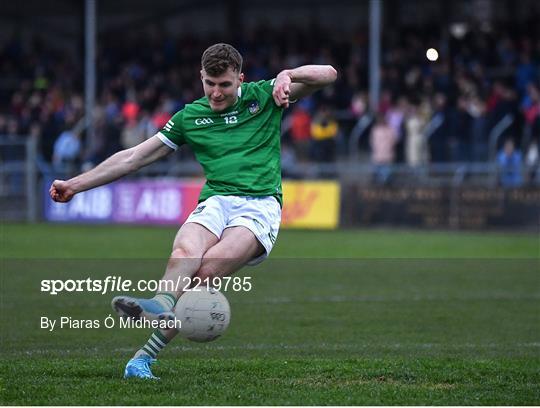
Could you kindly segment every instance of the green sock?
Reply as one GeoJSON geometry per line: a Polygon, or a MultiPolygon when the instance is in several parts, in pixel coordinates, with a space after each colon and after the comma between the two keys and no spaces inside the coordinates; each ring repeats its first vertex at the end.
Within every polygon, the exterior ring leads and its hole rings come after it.
{"type": "Polygon", "coordinates": [[[159,329],[156,329],[149,338],[145,345],[135,354],[135,358],[142,354],[146,354],[155,359],[160,351],[167,345],[168,341],[162,334],[159,329]]]}

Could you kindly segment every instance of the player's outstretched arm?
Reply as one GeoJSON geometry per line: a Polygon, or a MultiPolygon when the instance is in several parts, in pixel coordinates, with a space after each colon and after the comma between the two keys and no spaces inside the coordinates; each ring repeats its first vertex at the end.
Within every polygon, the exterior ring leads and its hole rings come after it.
{"type": "Polygon", "coordinates": [[[283,107],[288,107],[290,102],[308,95],[334,82],[337,77],[337,71],[330,65],[307,65],[295,68],[283,70],[277,75],[273,90],[273,97],[276,104],[283,107]]]}
{"type": "Polygon", "coordinates": [[[164,144],[157,136],[153,137],[132,148],[120,151],[116,153],[91,170],[66,181],[62,180],[55,180],[52,184],[49,191],[51,199],[58,202],[67,202],[71,200],[75,194],[109,183],[119,178],[135,171],[165,156],[174,150],[164,144]]]}

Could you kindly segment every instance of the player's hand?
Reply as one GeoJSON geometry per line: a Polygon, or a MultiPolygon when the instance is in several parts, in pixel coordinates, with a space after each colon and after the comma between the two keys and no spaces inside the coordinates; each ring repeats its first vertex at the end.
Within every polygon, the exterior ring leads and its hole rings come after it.
{"type": "Polygon", "coordinates": [[[57,202],[61,202],[63,203],[68,202],[72,199],[75,194],[75,192],[69,185],[67,181],[59,180],[54,180],[49,190],[50,196],[53,201],[57,202]]]}
{"type": "Polygon", "coordinates": [[[285,108],[289,108],[289,100],[291,79],[289,75],[285,71],[281,71],[277,76],[274,84],[272,96],[276,105],[285,108]]]}

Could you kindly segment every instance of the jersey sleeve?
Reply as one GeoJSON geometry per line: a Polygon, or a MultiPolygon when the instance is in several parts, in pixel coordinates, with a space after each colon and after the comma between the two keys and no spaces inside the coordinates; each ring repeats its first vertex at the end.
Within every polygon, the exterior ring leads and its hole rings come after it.
{"type": "Polygon", "coordinates": [[[276,78],[269,80],[263,80],[256,82],[256,86],[257,86],[263,90],[266,93],[271,96],[272,95],[275,79],[276,78]]]}
{"type": "Polygon", "coordinates": [[[158,138],[165,144],[175,150],[182,145],[185,144],[185,137],[183,125],[183,109],[174,115],[164,126],[157,134],[158,138]]]}

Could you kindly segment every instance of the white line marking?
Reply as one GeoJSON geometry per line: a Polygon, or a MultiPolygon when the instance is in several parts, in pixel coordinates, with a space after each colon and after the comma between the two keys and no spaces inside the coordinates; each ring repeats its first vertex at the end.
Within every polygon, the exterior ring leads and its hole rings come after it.
{"type": "Polygon", "coordinates": [[[236,304],[257,304],[306,303],[332,303],[355,302],[395,302],[418,301],[481,301],[492,300],[496,301],[505,300],[540,300],[540,294],[535,294],[519,295],[508,293],[500,293],[498,294],[480,294],[448,296],[432,295],[393,296],[341,296],[337,295],[331,296],[315,296],[304,298],[280,297],[269,297],[258,300],[240,300],[233,302],[236,304]]]}
{"type": "MultiPolygon", "coordinates": [[[[327,343],[298,345],[280,344],[250,344],[234,346],[213,345],[209,344],[197,346],[192,346],[180,345],[176,346],[170,345],[166,348],[169,350],[185,352],[194,351],[222,351],[249,350],[253,351],[286,350],[304,350],[341,351],[368,350],[379,349],[383,350],[432,349],[456,350],[479,349],[494,349],[503,348],[507,349],[526,348],[540,348],[540,341],[536,342],[524,343],[486,343],[482,344],[468,343],[459,344],[423,343],[414,343],[404,344],[400,343],[388,344],[349,344],[327,343]]],[[[109,348],[105,347],[84,348],[55,350],[40,349],[21,351],[16,351],[12,354],[21,355],[38,355],[57,354],[59,355],[72,353],[79,354],[83,351],[99,354],[105,351],[127,353],[134,352],[138,347],[131,347],[109,348]]]]}

